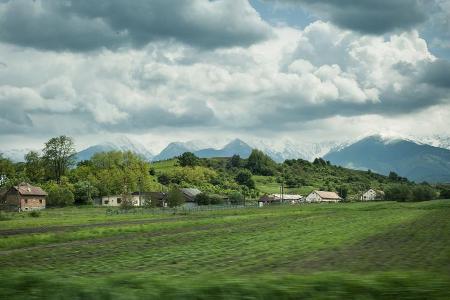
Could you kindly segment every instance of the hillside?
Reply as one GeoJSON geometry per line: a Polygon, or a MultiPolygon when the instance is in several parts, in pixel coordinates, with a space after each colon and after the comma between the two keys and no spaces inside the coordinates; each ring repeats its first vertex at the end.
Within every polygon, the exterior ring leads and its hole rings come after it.
{"type": "MultiPolygon", "coordinates": [[[[385,176],[371,172],[359,170],[355,170],[329,164],[322,160],[318,160],[312,163],[305,160],[288,160],[282,164],[275,164],[274,174],[269,176],[257,175],[254,174],[252,177],[256,185],[256,192],[253,196],[269,193],[279,193],[281,184],[284,179],[285,192],[306,195],[314,190],[322,190],[339,191],[345,188],[350,198],[357,198],[361,192],[369,188],[382,189],[391,184],[398,182],[385,176]]],[[[239,190],[239,186],[230,185],[241,168],[237,169],[227,167],[229,163],[230,159],[226,158],[213,158],[211,159],[201,159],[200,165],[197,170],[198,172],[195,178],[189,178],[186,174],[185,168],[179,167],[176,159],[152,163],[152,167],[158,176],[164,174],[175,180],[183,177],[182,185],[191,186],[195,186],[207,192],[224,193],[230,192],[230,188],[239,190]],[[211,176],[207,179],[202,175],[209,172],[213,172],[211,176]],[[198,178],[204,178],[200,181],[198,178]]],[[[246,165],[246,160],[242,160],[242,165],[246,165]]],[[[191,176],[195,176],[194,172],[191,176]]]]}
{"type": "Polygon", "coordinates": [[[417,182],[427,181],[428,182],[450,182],[450,150],[417,143],[412,141],[401,139],[384,139],[379,136],[372,136],[361,140],[349,146],[337,151],[332,152],[324,156],[325,159],[330,161],[334,164],[356,169],[371,170],[378,173],[386,175],[393,171],[404,177],[417,182]]]}

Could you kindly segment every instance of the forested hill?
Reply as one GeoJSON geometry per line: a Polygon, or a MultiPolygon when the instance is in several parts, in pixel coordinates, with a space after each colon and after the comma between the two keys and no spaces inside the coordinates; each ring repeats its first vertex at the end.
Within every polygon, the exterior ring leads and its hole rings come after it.
{"type": "Polygon", "coordinates": [[[201,159],[195,158],[192,166],[185,162],[175,159],[153,163],[152,167],[159,182],[165,185],[175,184],[185,186],[194,186],[206,192],[222,194],[237,190],[255,196],[267,193],[278,193],[282,182],[284,183],[286,193],[297,193],[305,195],[314,190],[324,190],[335,191],[349,199],[355,199],[359,197],[360,193],[370,188],[383,190],[400,185],[412,189],[418,185],[393,173],[388,176],[379,175],[370,171],[353,170],[339,166],[335,166],[322,159],[317,159],[312,162],[300,159],[294,160],[288,160],[280,164],[276,163],[266,155],[254,149],[248,160],[236,156],[229,158],[219,158],[201,159]]]}

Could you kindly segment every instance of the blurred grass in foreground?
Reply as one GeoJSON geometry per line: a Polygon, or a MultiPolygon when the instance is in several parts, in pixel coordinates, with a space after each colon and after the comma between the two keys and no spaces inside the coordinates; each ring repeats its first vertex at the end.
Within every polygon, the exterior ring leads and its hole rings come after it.
{"type": "Polygon", "coordinates": [[[0,284],[0,294],[3,299],[450,299],[450,279],[427,273],[381,273],[368,276],[353,275],[341,273],[320,273],[307,276],[263,276],[236,278],[200,278],[192,279],[168,277],[148,277],[141,273],[109,277],[93,280],[77,277],[71,279],[56,277],[52,274],[43,272],[8,276],[2,273],[0,284]]]}

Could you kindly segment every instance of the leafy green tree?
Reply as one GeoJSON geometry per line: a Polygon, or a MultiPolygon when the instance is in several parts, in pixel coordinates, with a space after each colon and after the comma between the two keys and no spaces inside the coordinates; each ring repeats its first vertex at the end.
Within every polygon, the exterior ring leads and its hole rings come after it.
{"type": "Polygon", "coordinates": [[[227,164],[227,168],[241,168],[243,164],[241,157],[239,155],[235,154],[229,160],[227,164]]]}
{"type": "Polygon", "coordinates": [[[169,185],[171,181],[171,179],[167,174],[163,173],[161,174],[159,174],[157,178],[158,182],[163,185],[169,185]]]}
{"type": "Polygon", "coordinates": [[[413,188],[412,192],[413,200],[416,201],[427,201],[432,200],[436,198],[436,192],[431,186],[427,185],[418,185],[413,188]]]}
{"type": "Polygon", "coordinates": [[[204,193],[201,193],[195,196],[195,202],[199,205],[209,205],[211,204],[211,200],[208,194],[204,193]]]}
{"type": "Polygon", "coordinates": [[[247,186],[248,188],[253,189],[255,188],[255,183],[253,179],[252,178],[252,173],[248,170],[244,169],[239,171],[235,178],[236,182],[241,185],[247,186]]]}
{"type": "Polygon", "coordinates": [[[167,205],[170,207],[176,207],[182,205],[185,201],[184,195],[183,194],[179,189],[175,188],[170,191],[169,192],[167,198],[167,205]]]}
{"type": "Polygon", "coordinates": [[[39,155],[38,152],[34,151],[29,151],[25,156],[25,172],[27,177],[34,183],[38,183],[43,181],[45,173],[43,161],[39,155]]]}
{"type": "Polygon", "coordinates": [[[229,200],[231,204],[236,205],[242,204],[244,201],[244,197],[241,193],[237,192],[234,192],[229,195],[229,200]]]}
{"type": "Polygon", "coordinates": [[[134,208],[132,196],[129,192],[125,191],[121,196],[121,199],[120,208],[124,210],[129,210],[133,208],[134,208]]]}
{"type": "Polygon", "coordinates": [[[385,200],[402,201],[400,202],[410,201],[414,198],[412,198],[412,193],[410,187],[404,184],[395,184],[388,186],[388,187],[385,191],[385,200]]]}
{"type": "Polygon", "coordinates": [[[339,196],[343,199],[347,199],[348,193],[348,187],[345,185],[343,185],[338,188],[338,192],[339,196]]]}
{"type": "Polygon", "coordinates": [[[79,181],[74,184],[74,194],[75,204],[92,204],[93,200],[93,198],[98,197],[99,193],[98,189],[90,182],[86,180],[84,181],[79,181]]]}
{"type": "Polygon", "coordinates": [[[450,199],[450,186],[443,186],[445,187],[441,187],[439,193],[439,198],[442,199],[450,199]]]}
{"type": "Polygon", "coordinates": [[[194,154],[191,152],[186,152],[179,156],[178,159],[179,165],[183,167],[190,166],[188,167],[198,166],[200,161],[198,157],[194,154]]]}
{"type": "Polygon", "coordinates": [[[271,176],[275,174],[277,165],[276,164],[269,156],[265,154],[261,151],[256,149],[253,149],[247,161],[246,168],[248,168],[252,173],[256,175],[271,176]]]}
{"type": "Polygon", "coordinates": [[[2,153],[0,153],[0,187],[5,186],[8,180],[8,179],[12,179],[15,175],[16,172],[15,167],[13,163],[10,159],[6,158],[4,158],[2,153]]]}
{"type": "Polygon", "coordinates": [[[64,135],[52,138],[45,144],[43,151],[43,157],[44,163],[46,167],[49,171],[51,179],[55,179],[59,183],[62,176],[64,176],[69,168],[75,163],[75,158],[76,152],[75,152],[73,139],[64,135]]]}
{"type": "Polygon", "coordinates": [[[47,205],[50,206],[62,207],[65,206],[73,205],[74,201],[74,196],[70,189],[66,187],[62,187],[56,184],[49,184],[51,185],[47,187],[48,194],[47,201],[47,205]]]}

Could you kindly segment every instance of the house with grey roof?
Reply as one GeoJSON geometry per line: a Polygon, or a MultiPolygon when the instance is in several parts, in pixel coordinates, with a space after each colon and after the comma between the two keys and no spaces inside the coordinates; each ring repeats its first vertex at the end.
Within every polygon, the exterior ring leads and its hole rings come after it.
{"type": "Polygon", "coordinates": [[[306,202],[310,203],[315,202],[330,202],[334,203],[342,201],[342,199],[336,192],[324,191],[316,191],[318,190],[311,192],[306,198],[306,202]]]}

